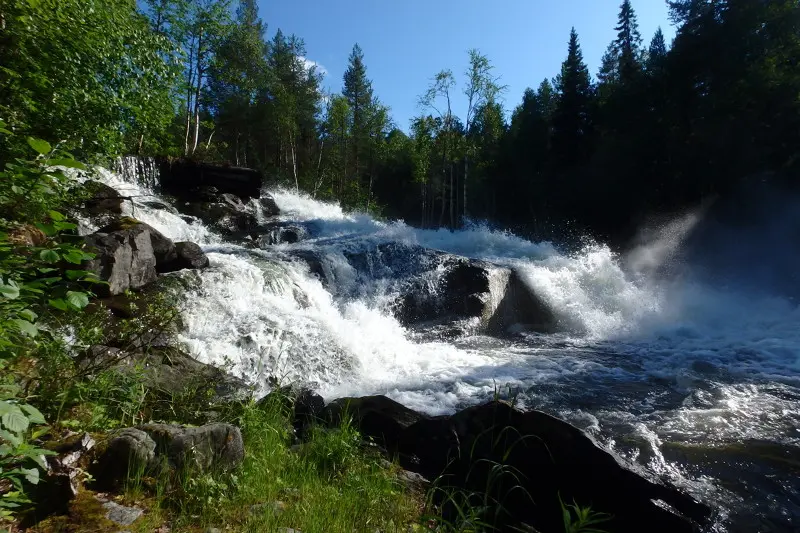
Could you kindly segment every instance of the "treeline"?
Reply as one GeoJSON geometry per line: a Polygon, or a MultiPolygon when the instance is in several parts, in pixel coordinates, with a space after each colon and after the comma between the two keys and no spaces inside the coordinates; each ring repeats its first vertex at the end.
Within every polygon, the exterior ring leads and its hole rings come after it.
{"type": "Polygon", "coordinates": [[[648,213],[674,211],[728,191],[747,179],[796,179],[800,141],[800,7],[797,0],[680,0],[667,2],[678,34],[670,47],[659,29],[647,45],[640,34],[630,0],[622,2],[614,41],[608,47],[598,74],[593,78],[584,61],[578,35],[573,29],[561,72],[527,91],[509,118],[503,107],[504,88],[489,59],[473,49],[463,76],[444,69],[418,97],[422,114],[411,121],[407,133],[398,128],[372,88],[361,47],[354,45],[340,94],[323,94],[320,74],[306,59],[303,40],[279,31],[269,40],[254,0],[160,0],[104,2],[97,0],[12,0],[1,8],[0,117],[16,130],[54,141],[82,156],[134,153],[184,156],[259,168],[270,179],[358,209],[376,209],[424,227],[458,227],[467,218],[486,218],[540,235],[562,231],[565,224],[604,238],[625,236],[648,213]],[[458,110],[450,103],[466,101],[458,110]]]}

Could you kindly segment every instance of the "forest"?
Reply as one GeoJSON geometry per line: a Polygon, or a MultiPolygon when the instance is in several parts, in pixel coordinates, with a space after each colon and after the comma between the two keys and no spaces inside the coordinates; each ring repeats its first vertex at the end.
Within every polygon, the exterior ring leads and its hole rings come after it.
{"type": "MultiPolygon", "coordinates": [[[[417,99],[421,113],[408,125],[396,124],[370,82],[367,51],[354,43],[340,93],[325,94],[320,73],[306,62],[303,38],[277,30],[270,39],[255,0],[160,0],[104,2],[93,0],[13,0],[0,9],[0,115],[11,131],[47,140],[85,160],[104,160],[125,154],[179,157],[256,168],[272,183],[305,191],[319,199],[336,200],[347,208],[372,211],[422,227],[459,227],[471,220],[487,220],[531,236],[554,237],[570,231],[612,241],[626,240],[649,215],[674,213],[729,193],[748,180],[796,183],[800,151],[800,4],[795,0],[675,0],[667,2],[677,35],[670,45],[659,30],[648,42],[641,36],[630,0],[620,6],[615,38],[608,46],[599,71],[593,75],[585,63],[577,30],[565,37],[565,58],[560,72],[526,90],[519,104],[508,110],[503,103],[519,97],[507,94],[490,59],[477,50],[468,50],[469,67],[462,73],[447,69],[431,74],[429,87],[409,87],[408,99],[417,99]],[[466,95],[467,109],[455,109],[449,104],[457,91],[466,95]]],[[[0,159],[9,159],[26,147],[5,138],[0,159]]]]}

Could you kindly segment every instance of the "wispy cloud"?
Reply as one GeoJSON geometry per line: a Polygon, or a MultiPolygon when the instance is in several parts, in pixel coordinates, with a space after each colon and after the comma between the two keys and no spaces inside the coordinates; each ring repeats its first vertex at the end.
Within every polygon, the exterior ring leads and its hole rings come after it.
{"type": "Polygon", "coordinates": [[[324,76],[328,74],[327,70],[324,66],[317,62],[309,59],[303,56],[298,56],[303,63],[306,69],[309,70],[313,67],[316,67],[316,72],[324,76]]]}

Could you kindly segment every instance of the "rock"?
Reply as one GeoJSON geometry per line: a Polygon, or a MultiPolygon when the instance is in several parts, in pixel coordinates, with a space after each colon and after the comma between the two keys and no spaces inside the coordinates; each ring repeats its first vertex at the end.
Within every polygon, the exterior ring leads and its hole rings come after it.
{"type": "Polygon", "coordinates": [[[94,464],[91,472],[100,487],[112,487],[133,474],[147,471],[157,465],[156,458],[156,442],[145,432],[136,428],[126,428],[111,434],[108,444],[94,464]]]}
{"type": "Polygon", "coordinates": [[[143,510],[136,508],[123,506],[112,501],[109,501],[102,504],[103,508],[107,511],[105,517],[109,520],[121,526],[130,526],[143,515],[143,510]]]}
{"type": "Polygon", "coordinates": [[[323,418],[325,410],[325,404],[324,399],[310,388],[300,385],[293,384],[279,389],[270,393],[259,401],[259,405],[264,405],[274,401],[278,401],[283,402],[285,407],[292,410],[293,414],[292,418],[295,429],[302,433],[307,426],[323,418]]]}
{"type": "Polygon", "coordinates": [[[184,159],[170,160],[165,159],[160,162],[160,181],[162,188],[165,192],[183,200],[202,200],[204,189],[211,187],[222,193],[231,193],[245,199],[258,198],[263,181],[263,176],[256,170],[238,167],[213,165],[184,159]]]}
{"type": "Polygon", "coordinates": [[[205,223],[230,236],[242,237],[256,231],[258,224],[256,216],[247,210],[247,206],[235,195],[226,193],[210,201],[203,201],[187,202],[183,205],[182,209],[186,214],[197,217],[205,223]]]}
{"type": "Polygon", "coordinates": [[[36,509],[39,519],[54,514],[60,514],[67,511],[70,503],[78,494],[79,481],[83,473],[84,459],[94,447],[97,442],[87,433],[74,435],[50,448],[56,455],[46,456],[47,472],[33,490],[31,496],[36,505],[36,509]]]}
{"type": "Polygon", "coordinates": [[[257,240],[258,246],[262,248],[269,246],[280,244],[294,244],[308,237],[308,231],[303,227],[289,223],[278,222],[259,227],[258,231],[260,234],[257,240]]]}
{"type": "Polygon", "coordinates": [[[425,493],[430,485],[430,481],[420,474],[407,470],[401,469],[397,474],[398,481],[410,491],[418,493],[425,493]]]}
{"type": "Polygon", "coordinates": [[[222,533],[222,530],[218,528],[213,527],[209,527],[205,529],[204,533],[222,533]]]}
{"type": "Polygon", "coordinates": [[[109,232],[100,231],[85,237],[87,248],[97,256],[88,262],[85,268],[97,274],[102,280],[107,281],[108,285],[98,285],[96,290],[106,296],[121,294],[128,290],[142,287],[157,280],[156,259],[152,246],[149,226],[134,221],[125,227],[109,232]]]}
{"type": "Polygon", "coordinates": [[[237,466],[244,459],[244,449],[241,431],[237,427],[227,424],[216,423],[198,427],[187,427],[163,424],[150,424],[139,426],[140,430],[148,434],[156,443],[157,453],[166,457],[172,467],[179,469],[188,466],[196,467],[205,470],[212,468],[231,468],[237,466]]]}
{"type": "Polygon", "coordinates": [[[174,260],[160,267],[159,271],[165,273],[177,271],[185,269],[200,269],[207,268],[210,263],[208,258],[200,246],[191,242],[177,242],[175,246],[176,255],[174,260]]]}
{"type": "Polygon", "coordinates": [[[122,215],[122,209],[123,199],[119,192],[113,188],[101,182],[93,180],[87,180],[81,187],[81,191],[86,197],[83,204],[83,211],[89,215],[102,215],[108,213],[122,215]]]}
{"type": "Polygon", "coordinates": [[[340,424],[343,417],[347,414],[351,415],[363,436],[370,437],[374,439],[391,451],[395,450],[406,428],[429,417],[416,412],[385,396],[371,396],[359,398],[343,398],[335,400],[326,406],[323,416],[327,423],[334,427],[340,424]]]}
{"type": "Polygon", "coordinates": [[[492,488],[489,497],[502,502],[505,513],[498,514],[504,522],[496,525],[502,530],[523,522],[541,531],[561,531],[563,527],[560,497],[563,501],[592,507],[593,511],[610,513],[614,518],[601,529],[622,533],[640,532],[645,523],[648,531],[670,533],[697,531],[697,523],[704,524],[710,516],[710,510],[679,490],[652,481],[602,448],[587,434],[561,420],[537,411],[522,412],[503,402],[492,402],[469,408],[449,417],[424,418],[403,430],[398,447],[401,459],[405,457],[409,468],[427,476],[443,476],[451,486],[485,493],[488,487],[519,486],[520,490],[501,493],[492,488]],[[655,504],[652,500],[661,500],[683,515],[679,515],[655,504]]]}
{"type": "Polygon", "coordinates": [[[156,261],[157,269],[163,265],[175,260],[176,256],[175,246],[173,242],[159,231],[145,223],[129,217],[116,220],[100,229],[97,233],[115,233],[127,231],[135,225],[139,225],[147,230],[150,236],[151,244],[156,261]]]}
{"type": "Polygon", "coordinates": [[[269,194],[263,194],[259,200],[264,216],[269,217],[280,215],[281,211],[276,202],[274,198],[269,194]]]}

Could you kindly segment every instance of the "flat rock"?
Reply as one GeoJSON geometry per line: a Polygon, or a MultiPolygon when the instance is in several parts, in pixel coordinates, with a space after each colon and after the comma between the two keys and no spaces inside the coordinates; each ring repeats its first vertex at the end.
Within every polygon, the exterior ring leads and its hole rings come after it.
{"type": "Polygon", "coordinates": [[[102,504],[103,508],[107,511],[105,516],[109,520],[121,526],[130,526],[143,515],[143,510],[133,507],[126,507],[112,501],[108,501],[102,504]]]}

